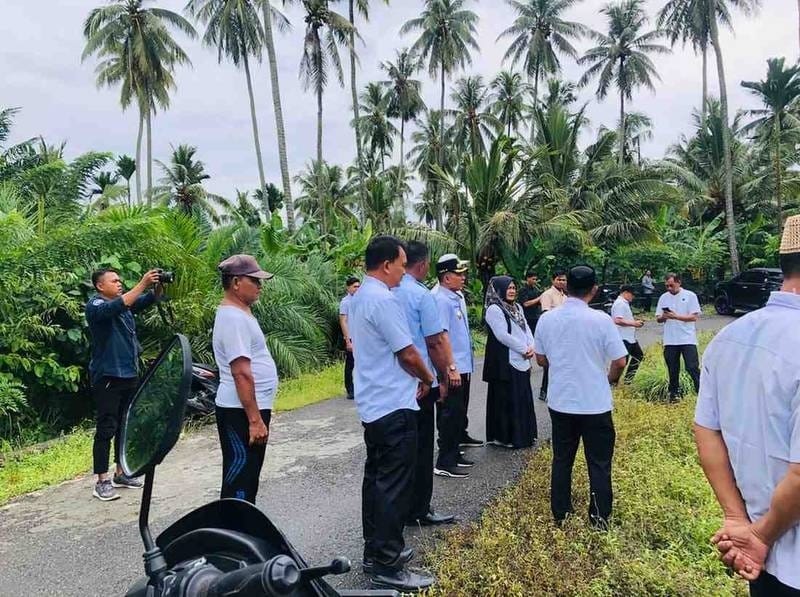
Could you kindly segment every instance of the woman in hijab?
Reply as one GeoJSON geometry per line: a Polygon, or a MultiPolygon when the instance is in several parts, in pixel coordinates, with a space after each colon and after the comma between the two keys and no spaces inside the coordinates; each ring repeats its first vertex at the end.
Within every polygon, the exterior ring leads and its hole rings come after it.
{"type": "Polygon", "coordinates": [[[534,355],[534,342],[533,335],[526,321],[522,307],[516,303],[516,286],[509,276],[496,276],[491,279],[486,296],[485,320],[487,325],[487,342],[484,361],[483,378],[488,384],[486,415],[486,438],[488,443],[510,448],[525,448],[533,445],[537,437],[537,428],[530,380],[531,360],[534,355]]]}

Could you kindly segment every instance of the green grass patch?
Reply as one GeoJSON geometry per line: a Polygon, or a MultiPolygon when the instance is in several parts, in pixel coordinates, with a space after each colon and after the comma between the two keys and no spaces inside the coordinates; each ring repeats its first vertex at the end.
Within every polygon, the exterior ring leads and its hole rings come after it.
{"type": "Polygon", "coordinates": [[[448,533],[427,558],[440,581],[430,595],[442,596],[469,595],[649,596],[746,595],[746,583],[728,577],[708,540],[721,522],[721,512],[699,466],[691,432],[694,399],[689,398],[677,405],[654,404],[629,397],[627,389],[618,390],[615,411],[617,435],[613,475],[615,496],[614,523],[606,534],[592,530],[585,520],[588,507],[588,481],[582,452],[576,461],[573,482],[573,496],[576,513],[560,530],[553,524],[549,506],[549,482],[552,453],[548,447],[534,453],[519,481],[486,509],[478,524],[448,533]]]}
{"type": "MultiPolygon", "coordinates": [[[[92,429],[79,429],[52,443],[48,442],[43,449],[31,449],[3,454],[0,466],[0,506],[15,497],[86,474],[92,468],[92,429]]],[[[343,362],[323,368],[318,372],[302,374],[298,377],[281,381],[275,405],[275,411],[289,411],[344,394],[343,381],[343,362]]],[[[185,431],[189,433],[206,424],[214,421],[213,416],[198,422],[192,422],[185,431]]]]}

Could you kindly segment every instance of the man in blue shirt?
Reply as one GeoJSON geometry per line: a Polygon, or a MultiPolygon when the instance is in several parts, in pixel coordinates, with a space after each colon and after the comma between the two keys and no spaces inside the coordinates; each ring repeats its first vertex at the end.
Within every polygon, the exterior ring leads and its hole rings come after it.
{"type": "Polygon", "coordinates": [[[120,497],[113,487],[140,488],[142,484],[140,480],[125,476],[119,464],[119,438],[117,434],[122,418],[138,386],[138,373],[137,364],[140,351],[133,314],[152,306],[161,295],[162,286],[157,285],[154,292],[147,290],[159,281],[159,269],[149,270],[130,291],[123,293],[122,283],[117,271],[110,268],[96,270],[92,275],[92,282],[97,292],[86,304],[85,313],[92,341],[89,369],[92,391],[96,406],[96,431],[93,444],[93,470],[98,478],[92,495],[103,501],[111,501],[120,497]],[[108,473],[110,446],[112,438],[114,442],[116,473],[111,480],[108,473]]]}
{"type": "Polygon", "coordinates": [[[354,365],[352,339],[349,332],[347,322],[349,302],[360,286],[360,281],[357,277],[351,276],[346,281],[346,294],[342,299],[339,306],[339,321],[345,344],[345,355],[344,382],[348,399],[354,399],[353,386],[353,371],[354,365]]]}
{"type": "Polygon", "coordinates": [[[402,531],[409,514],[412,500],[417,448],[417,401],[428,394],[434,379],[414,345],[402,306],[390,289],[398,286],[405,272],[406,256],[401,242],[393,236],[376,236],[370,241],[365,254],[366,275],[358,292],[353,296],[348,309],[349,330],[353,341],[355,364],[354,379],[355,403],[364,428],[364,438],[367,452],[362,489],[362,519],[364,539],[364,568],[373,584],[405,592],[414,592],[433,585],[433,576],[408,571],[405,566],[414,553],[406,549],[402,531]]]}
{"type": "Polygon", "coordinates": [[[435,429],[434,406],[436,402],[446,400],[449,384],[456,388],[461,385],[461,378],[456,369],[447,337],[443,330],[436,301],[431,293],[423,283],[428,274],[430,264],[428,247],[422,242],[411,241],[406,244],[406,271],[399,286],[392,290],[403,306],[409,326],[413,342],[429,369],[438,372],[442,384],[434,387],[430,393],[419,401],[420,409],[417,413],[418,439],[417,462],[415,481],[414,499],[408,524],[428,526],[454,522],[454,516],[436,514],[431,507],[433,487],[433,460],[435,429]]]}
{"type": "Polygon", "coordinates": [[[464,478],[468,476],[466,469],[475,464],[461,455],[459,447],[479,447],[484,445],[482,441],[473,438],[467,433],[469,395],[471,375],[474,369],[471,338],[465,301],[462,292],[466,280],[467,262],[459,260],[455,254],[446,254],[439,258],[437,265],[437,273],[440,285],[435,294],[442,324],[451,345],[455,368],[461,379],[461,386],[448,393],[448,398],[442,403],[437,403],[437,424],[439,432],[439,452],[434,472],[438,476],[457,478],[464,478]]]}

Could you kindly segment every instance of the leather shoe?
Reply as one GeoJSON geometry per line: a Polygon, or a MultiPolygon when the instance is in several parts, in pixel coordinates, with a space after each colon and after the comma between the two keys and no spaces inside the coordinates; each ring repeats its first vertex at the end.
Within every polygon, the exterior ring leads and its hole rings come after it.
{"type": "Polygon", "coordinates": [[[371,583],[378,587],[393,589],[405,593],[411,593],[426,589],[433,585],[435,580],[433,576],[425,573],[415,572],[405,569],[394,570],[388,569],[384,569],[379,572],[370,576],[371,583]]]}
{"type": "MultiPolygon", "coordinates": [[[[413,559],[415,553],[413,548],[408,548],[401,551],[398,561],[398,565],[404,566],[413,559]]],[[[372,574],[374,567],[374,561],[372,558],[364,557],[362,564],[362,569],[365,574],[372,574]]]]}
{"type": "Polygon", "coordinates": [[[423,526],[432,526],[446,524],[451,524],[455,522],[455,515],[446,515],[429,512],[425,516],[408,521],[407,525],[414,526],[418,525],[423,526]]]}

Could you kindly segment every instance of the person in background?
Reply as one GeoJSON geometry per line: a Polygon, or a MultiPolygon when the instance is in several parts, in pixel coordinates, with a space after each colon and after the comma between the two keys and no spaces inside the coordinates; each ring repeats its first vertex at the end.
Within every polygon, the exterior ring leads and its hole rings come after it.
{"type": "Polygon", "coordinates": [[[473,438],[467,433],[470,383],[474,367],[471,336],[467,314],[466,304],[462,292],[465,284],[468,263],[459,259],[455,254],[444,254],[437,262],[436,270],[440,285],[435,295],[442,325],[446,332],[451,346],[457,372],[461,378],[461,385],[449,391],[447,400],[437,404],[437,423],[439,434],[439,452],[433,474],[444,477],[463,478],[468,476],[466,469],[472,467],[474,463],[462,455],[459,448],[483,446],[483,442],[473,438]]]}
{"type": "Polygon", "coordinates": [[[619,332],[621,338],[628,352],[628,364],[624,382],[630,383],[633,379],[643,358],[643,352],[636,338],[635,330],[642,327],[645,322],[634,318],[631,308],[631,304],[635,296],[634,286],[623,285],[617,298],[612,305],[611,316],[619,332]]]}
{"type": "Polygon", "coordinates": [[[366,276],[348,308],[348,322],[355,349],[354,389],[356,406],[364,429],[366,456],[362,489],[362,520],[364,540],[364,563],[372,584],[404,592],[415,592],[432,586],[433,576],[408,570],[405,565],[413,556],[413,550],[405,548],[403,529],[412,508],[417,452],[417,403],[429,393],[434,378],[414,345],[402,305],[391,289],[399,285],[405,273],[406,255],[401,241],[393,236],[375,236],[368,244],[365,255],[366,276]]]}
{"type": "Polygon", "coordinates": [[[513,280],[507,276],[496,276],[491,279],[487,290],[485,306],[485,319],[487,326],[487,340],[483,371],[483,380],[488,383],[486,411],[486,441],[490,443],[509,448],[527,448],[533,445],[537,437],[537,426],[530,380],[531,360],[534,356],[534,338],[521,306],[516,301],[517,293],[513,280]]]}
{"type": "Polygon", "coordinates": [[[455,366],[447,335],[443,329],[435,299],[424,283],[430,268],[429,250],[425,244],[417,241],[411,241],[406,244],[406,271],[399,286],[393,289],[404,309],[414,345],[430,370],[438,372],[439,381],[428,395],[418,400],[417,423],[418,432],[417,455],[413,500],[407,524],[425,526],[452,523],[456,517],[452,515],[436,514],[431,505],[433,490],[433,463],[435,436],[435,403],[447,400],[449,388],[457,389],[461,384],[461,378],[455,366]]]}
{"type": "Polygon", "coordinates": [[[218,266],[224,294],[216,313],[212,335],[214,357],[219,371],[220,381],[215,402],[215,413],[222,454],[222,480],[220,497],[241,499],[255,504],[268,439],[272,408],[278,385],[277,368],[268,348],[264,334],[251,309],[260,297],[263,281],[271,279],[274,275],[261,269],[255,258],[249,255],[239,254],[222,261],[218,266]]]}
{"type": "Polygon", "coordinates": [[[700,305],[696,293],[682,288],[681,276],[670,272],[665,278],[667,290],[659,299],[656,309],[656,321],[664,325],[663,340],[665,362],[667,367],[669,380],[669,402],[677,402],[680,395],[680,360],[682,355],[686,370],[692,380],[695,391],[699,391],[700,371],[696,324],[701,313],[700,305]]]}
{"type": "Polygon", "coordinates": [[[523,308],[526,320],[532,332],[535,332],[537,322],[542,312],[541,303],[542,292],[538,287],[538,277],[536,273],[529,270],[526,274],[526,284],[518,293],[518,302],[523,308]]]}
{"type": "Polygon", "coordinates": [[[641,279],[642,293],[643,297],[642,304],[644,310],[649,313],[652,307],[652,299],[655,289],[653,278],[650,270],[648,268],[641,279]]]}
{"type": "Polygon", "coordinates": [[[113,488],[142,488],[142,480],[126,477],[119,463],[120,449],[118,432],[124,415],[138,388],[138,359],[141,349],[136,334],[136,325],[133,315],[150,307],[161,298],[163,289],[159,283],[159,269],[149,270],[131,290],[123,293],[123,286],[118,271],[111,268],[97,269],[92,275],[92,283],[97,292],[86,304],[85,314],[92,342],[89,373],[96,410],[96,429],[93,442],[93,471],[97,477],[92,496],[102,501],[111,501],[121,497],[113,488]],[[114,442],[115,473],[111,479],[108,474],[110,449],[112,438],[114,442]],[[149,290],[155,284],[155,291],[149,290]]]}
{"type": "MultiPolygon", "coordinates": [[[[567,279],[565,270],[557,270],[553,275],[551,287],[542,294],[540,304],[543,313],[550,311],[563,305],[567,298],[566,289],[567,279]]],[[[546,401],[547,399],[549,380],[549,371],[545,366],[542,376],[542,381],[538,397],[540,401],[546,401]]]]}
{"type": "Polygon", "coordinates": [[[627,351],[610,317],[588,305],[597,290],[596,274],[592,267],[581,265],[570,269],[567,279],[568,298],[562,307],[542,314],[535,336],[535,352],[539,365],[550,368],[553,382],[548,392],[548,404],[551,418],[553,455],[551,485],[551,510],[558,525],[573,511],[571,492],[572,469],[579,444],[582,439],[588,469],[590,486],[589,517],[591,524],[604,529],[611,515],[613,500],[611,471],[615,440],[612,412],[613,401],[610,385],[617,383],[625,367],[627,351]]]}
{"type": "Polygon", "coordinates": [[[349,302],[360,286],[360,280],[356,277],[352,276],[346,279],[346,294],[342,299],[339,306],[339,324],[345,343],[345,356],[344,379],[345,388],[347,393],[347,398],[352,400],[354,398],[353,387],[353,370],[354,364],[352,338],[350,336],[347,323],[348,311],[349,302]]]}
{"type": "Polygon", "coordinates": [[[712,539],[719,549],[722,560],[750,582],[750,596],[755,597],[800,597],[800,457],[800,336],[797,332],[800,328],[800,216],[792,216],[786,220],[780,251],[780,264],[785,279],[780,291],[772,292],[766,306],[742,317],[719,332],[705,351],[695,418],[694,430],[700,463],[722,509],[724,518],[722,526],[712,539]]]}

